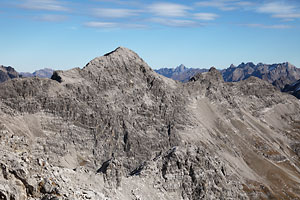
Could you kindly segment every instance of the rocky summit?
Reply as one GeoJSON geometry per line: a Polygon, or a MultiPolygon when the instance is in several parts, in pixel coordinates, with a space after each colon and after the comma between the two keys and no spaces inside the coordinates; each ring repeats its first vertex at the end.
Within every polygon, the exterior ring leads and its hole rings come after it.
{"type": "Polygon", "coordinates": [[[260,79],[252,77],[240,82],[224,82],[222,75],[213,67],[207,73],[198,74],[185,84],[156,74],[136,53],[126,48],[120,47],[114,51],[91,61],[83,69],[77,68],[66,71],[55,71],[51,79],[31,78],[13,79],[0,84],[0,199],[14,200],[113,199],[162,199],[166,200],[183,199],[300,199],[300,194],[300,139],[300,103],[295,97],[280,92],[272,85],[260,79]]]}

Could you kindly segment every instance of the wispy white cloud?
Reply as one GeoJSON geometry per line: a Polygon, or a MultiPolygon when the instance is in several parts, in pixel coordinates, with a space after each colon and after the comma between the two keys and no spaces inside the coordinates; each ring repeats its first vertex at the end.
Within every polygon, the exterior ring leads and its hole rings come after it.
{"type": "Polygon", "coordinates": [[[116,4],[123,5],[129,6],[127,5],[134,6],[142,6],[143,4],[143,2],[135,0],[125,0],[127,1],[121,0],[94,0],[92,1],[103,2],[116,4]]]}
{"type": "Polygon", "coordinates": [[[129,24],[114,22],[105,22],[95,21],[91,21],[84,24],[86,27],[97,28],[113,28],[128,29],[126,28],[133,29],[142,29],[147,28],[147,26],[142,24],[129,24]]]}
{"type": "Polygon", "coordinates": [[[136,16],[140,12],[139,10],[127,9],[122,9],[104,8],[96,8],[98,9],[94,9],[94,15],[98,17],[113,18],[123,18],[132,16],[136,16]]]}
{"type": "Polygon", "coordinates": [[[155,3],[149,6],[148,8],[150,12],[157,16],[175,17],[182,17],[187,15],[187,11],[191,9],[190,7],[184,5],[172,3],[160,2],[162,3],[155,3]]]}
{"type": "Polygon", "coordinates": [[[43,21],[54,22],[59,22],[64,21],[68,19],[68,17],[63,15],[52,15],[48,14],[50,15],[44,15],[36,17],[35,18],[35,19],[43,21]]]}
{"type": "Polygon", "coordinates": [[[208,21],[215,20],[218,16],[217,14],[211,13],[195,13],[194,16],[194,18],[200,20],[204,20],[208,21]]]}
{"type": "Polygon", "coordinates": [[[236,7],[232,7],[234,6],[227,4],[229,3],[221,0],[214,0],[212,1],[203,1],[196,3],[197,6],[208,7],[213,7],[226,11],[232,10],[236,9],[236,7]]]}
{"type": "Polygon", "coordinates": [[[205,7],[212,7],[225,11],[230,11],[235,10],[241,8],[246,8],[254,5],[254,3],[250,1],[230,0],[210,0],[208,1],[201,1],[196,3],[196,6],[205,7]]]}
{"type": "Polygon", "coordinates": [[[274,18],[278,18],[291,19],[300,18],[300,12],[298,13],[289,13],[283,14],[285,13],[280,14],[276,14],[272,15],[274,18]]]}
{"type": "Polygon", "coordinates": [[[203,26],[203,24],[197,22],[192,20],[176,19],[159,18],[152,18],[151,20],[152,22],[160,24],[165,26],[174,27],[194,27],[203,26]]]}
{"type": "Polygon", "coordinates": [[[57,11],[65,11],[70,10],[61,3],[61,1],[53,0],[23,0],[21,4],[19,6],[26,9],[37,10],[57,11]]]}
{"type": "Polygon", "coordinates": [[[262,13],[271,14],[271,15],[273,18],[290,19],[300,18],[300,11],[298,7],[297,9],[297,6],[290,4],[285,3],[287,2],[281,1],[274,1],[272,2],[268,2],[261,5],[257,8],[257,12],[262,13]]]}
{"type": "Polygon", "coordinates": [[[212,13],[195,13],[193,8],[186,5],[173,3],[159,2],[161,3],[155,3],[137,8],[128,9],[100,8],[94,9],[94,16],[104,18],[104,21],[91,21],[85,24],[85,26],[96,28],[144,28],[150,26],[154,26],[157,24],[170,27],[197,27],[205,25],[198,20],[207,21],[215,20],[219,15],[212,13]],[[129,18],[134,16],[139,16],[135,20],[138,24],[128,24],[122,20],[122,24],[118,19],[125,18],[129,18]],[[105,19],[105,18],[111,18],[109,23],[105,19]]]}
{"type": "Polygon", "coordinates": [[[282,13],[290,13],[294,11],[295,7],[291,5],[286,5],[285,3],[281,2],[270,2],[268,3],[262,4],[262,5],[258,7],[257,11],[263,13],[277,14],[282,13]]]}
{"type": "Polygon", "coordinates": [[[95,28],[113,28],[117,26],[119,24],[112,22],[105,22],[91,21],[92,22],[88,22],[84,24],[85,26],[95,28]]]}
{"type": "Polygon", "coordinates": [[[257,28],[272,29],[287,29],[292,28],[292,26],[283,24],[270,25],[260,24],[242,24],[240,25],[250,27],[257,28]]]}

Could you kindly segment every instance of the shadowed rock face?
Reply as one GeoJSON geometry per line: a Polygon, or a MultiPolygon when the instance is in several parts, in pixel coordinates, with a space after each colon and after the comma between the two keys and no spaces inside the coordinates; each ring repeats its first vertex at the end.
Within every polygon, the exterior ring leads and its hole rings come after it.
{"type": "Polygon", "coordinates": [[[291,84],[286,85],[283,89],[282,91],[293,95],[299,99],[300,99],[300,78],[299,80],[291,84]]]}
{"type": "Polygon", "coordinates": [[[15,78],[18,78],[19,77],[18,73],[14,70],[15,69],[11,67],[7,67],[0,65],[0,83],[1,83],[8,80],[15,78]]]}
{"type": "Polygon", "coordinates": [[[300,106],[298,101],[289,95],[281,93],[269,83],[253,77],[237,83],[226,83],[219,71],[213,68],[208,72],[197,75],[186,83],[177,82],[157,74],[135,53],[128,49],[120,47],[114,51],[91,61],[82,69],[77,68],[66,71],[56,71],[50,79],[31,78],[10,80],[0,85],[0,143],[2,148],[0,152],[0,197],[4,199],[49,199],[53,198],[64,199],[220,199],[294,199],[300,197],[299,186],[300,182],[299,165],[299,131],[300,106]]]}

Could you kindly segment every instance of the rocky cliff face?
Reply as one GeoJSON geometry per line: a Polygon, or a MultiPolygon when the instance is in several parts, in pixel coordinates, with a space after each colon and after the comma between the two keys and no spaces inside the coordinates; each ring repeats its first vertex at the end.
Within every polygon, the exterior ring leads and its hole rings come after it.
{"type": "Polygon", "coordinates": [[[186,67],[182,64],[175,68],[162,68],[154,71],[166,77],[183,82],[188,82],[192,77],[198,73],[201,73],[209,71],[207,69],[189,68],[186,67]]]}
{"type": "Polygon", "coordinates": [[[18,73],[16,72],[14,68],[10,67],[7,67],[0,65],[0,83],[1,83],[10,79],[17,78],[19,77],[18,73]]]}
{"type": "Polygon", "coordinates": [[[252,63],[243,63],[236,67],[236,66],[232,65],[228,68],[222,71],[223,76],[225,81],[230,82],[235,82],[249,78],[250,76],[254,76],[269,82],[279,89],[283,89],[285,85],[290,84],[294,82],[299,79],[300,79],[300,69],[297,68],[291,64],[287,62],[286,63],[267,65],[269,64],[264,64],[260,63],[256,65],[252,63]]]}
{"type": "Polygon", "coordinates": [[[176,82],[157,74],[135,53],[128,49],[121,47],[114,51],[91,61],[82,69],[77,68],[66,71],[56,71],[50,79],[31,78],[10,80],[0,85],[0,189],[0,199],[169,199],[296,199],[300,197],[299,138],[300,105],[298,100],[289,95],[281,93],[269,83],[256,78],[250,78],[244,81],[233,83],[224,82],[221,74],[214,67],[205,73],[197,75],[187,83],[176,82]]]}

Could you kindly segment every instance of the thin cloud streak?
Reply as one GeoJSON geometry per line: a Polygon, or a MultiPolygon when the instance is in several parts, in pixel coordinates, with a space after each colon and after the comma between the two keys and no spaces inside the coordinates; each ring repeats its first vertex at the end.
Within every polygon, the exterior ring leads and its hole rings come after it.
{"type": "Polygon", "coordinates": [[[52,22],[60,22],[65,21],[69,18],[67,16],[61,15],[44,15],[40,16],[34,18],[37,20],[52,22]]]}
{"type": "Polygon", "coordinates": [[[142,24],[126,24],[114,22],[105,22],[95,21],[85,22],[84,26],[92,28],[107,28],[114,29],[112,28],[129,29],[143,29],[147,28],[147,26],[142,24]]]}
{"type": "Polygon", "coordinates": [[[273,1],[275,2],[270,2],[263,4],[262,5],[258,7],[256,11],[259,13],[271,14],[271,17],[276,18],[280,18],[286,20],[291,20],[296,18],[300,18],[300,10],[294,5],[289,5],[281,1],[273,1]]]}
{"type": "Polygon", "coordinates": [[[272,15],[272,17],[277,18],[284,18],[291,19],[300,18],[300,13],[288,13],[286,14],[280,14],[272,15]]]}
{"type": "Polygon", "coordinates": [[[273,25],[257,24],[242,24],[240,25],[245,26],[255,28],[272,29],[288,29],[292,28],[292,26],[281,24],[273,25]]]}
{"type": "Polygon", "coordinates": [[[195,13],[194,16],[195,19],[209,21],[215,20],[218,16],[219,17],[217,14],[211,13],[195,13]]]}
{"type": "Polygon", "coordinates": [[[97,8],[95,9],[94,10],[94,15],[98,17],[111,18],[124,18],[133,16],[137,16],[139,12],[142,12],[138,10],[128,9],[121,9],[103,8],[97,8]]]}
{"type": "Polygon", "coordinates": [[[102,22],[90,21],[92,22],[88,22],[84,24],[85,26],[95,28],[113,28],[117,26],[119,24],[112,22],[102,22]]]}
{"type": "Polygon", "coordinates": [[[213,0],[209,1],[204,1],[198,2],[197,1],[196,6],[203,7],[211,7],[219,9],[223,11],[230,11],[235,10],[241,8],[246,8],[254,5],[254,3],[249,1],[245,1],[231,0],[213,0]]]}
{"type": "Polygon", "coordinates": [[[191,20],[175,19],[158,18],[152,18],[151,20],[152,22],[160,24],[165,26],[174,27],[199,27],[204,25],[195,21],[191,20]]]}
{"type": "Polygon", "coordinates": [[[190,7],[184,5],[172,3],[157,3],[150,5],[148,8],[150,12],[157,16],[174,17],[183,17],[187,15],[188,13],[187,11],[191,9],[190,7]]]}
{"type": "Polygon", "coordinates": [[[56,0],[26,0],[21,4],[18,6],[25,9],[35,10],[39,10],[56,11],[66,11],[70,10],[66,7],[60,2],[56,0]]]}
{"type": "Polygon", "coordinates": [[[285,14],[294,12],[295,8],[295,7],[291,5],[287,5],[281,2],[272,2],[264,4],[259,7],[258,7],[257,11],[262,13],[279,14],[285,14]]]}

